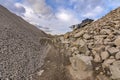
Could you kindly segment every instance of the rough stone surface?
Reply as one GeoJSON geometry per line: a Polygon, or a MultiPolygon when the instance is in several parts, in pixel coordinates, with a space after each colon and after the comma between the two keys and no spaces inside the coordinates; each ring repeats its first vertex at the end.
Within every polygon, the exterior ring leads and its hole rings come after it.
{"type": "Polygon", "coordinates": [[[102,60],[104,60],[108,58],[109,57],[109,53],[106,51],[102,52],[101,51],[101,56],[102,60]]]}
{"type": "Polygon", "coordinates": [[[81,36],[85,33],[84,32],[83,30],[79,32],[74,35],[75,38],[76,36],[76,38],[81,36]]]}
{"type": "Polygon", "coordinates": [[[109,78],[104,75],[101,74],[97,76],[97,79],[100,80],[109,80],[109,78]]]}
{"type": "Polygon", "coordinates": [[[108,59],[103,62],[103,67],[108,67],[116,60],[114,59],[108,59]]]}
{"type": "Polygon", "coordinates": [[[118,37],[114,42],[115,45],[120,46],[120,37],[118,37]]]}
{"type": "Polygon", "coordinates": [[[116,47],[112,47],[108,49],[108,51],[111,55],[116,53],[119,52],[119,49],[115,48],[116,47]]]}
{"type": "Polygon", "coordinates": [[[120,52],[119,52],[117,53],[116,53],[115,57],[118,61],[120,58],[120,52]]]}
{"type": "Polygon", "coordinates": [[[111,75],[112,79],[120,79],[120,61],[116,61],[113,63],[114,64],[110,66],[110,70],[112,75],[112,77],[111,75]]]}
{"type": "Polygon", "coordinates": [[[90,35],[86,34],[84,34],[83,37],[85,39],[90,39],[90,35]]]}
{"type": "Polygon", "coordinates": [[[89,78],[92,80],[92,74],[93,76],[92,67],[91,70],[88,66],[88,65],[91,66],[91,62],[89,62],[93,59],[88,56],[80,55],[74,55],[74,56],[70,58],[70,60],[72,67],[69,67],[70,72],[71,74],[74,78],[76,80],[76,79],[81,80],[89,78]]]}
{"type": "Polygon", "coordinates": [[[97,62],[101,62],[101,60],[100,55],[96,54],[94,58],[94,61],[97,62]]]}
{"type": "Polygon", "coordinates": [[[102,34],[110,34],[111,32],[111,30],[109,29],[103,29],[99,32],[102,34]]]}

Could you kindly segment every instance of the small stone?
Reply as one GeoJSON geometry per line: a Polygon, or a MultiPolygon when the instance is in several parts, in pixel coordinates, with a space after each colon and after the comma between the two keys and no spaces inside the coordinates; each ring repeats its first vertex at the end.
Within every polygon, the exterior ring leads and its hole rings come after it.
{"type": "Polygon", "coordinates": [[[5,80],[11,80],[9,78],[5,78],[5,80]]]}
{"type": "Polygon", "coordinates": [[[74,51],[75,54],[79,54],[80,52],[77,50],[74,51]]]}
{"type": "Polygon", "coordinates": [[[105,38],[108,36],[106,35],[98,35],[94,36],[94,39],[105,38]]]}
{"type": "Polygon", "coordinates": [[[70,57],[70,59],[71,65],[74,70],[84,70],[88,67],[87,66],[84,61],[83,61],[75,55],[72,57],[70,57]]]}
{"type": "Polygon", "coordinates": [[[90,35],[86,34],[84,34],[83,37],[85,39],[90,39],[91,38],[90,35]]]}
{"type": "Polygon", "coordinates": [[[93,65],[91,64],[91,60],[92,60],[94,59],[90,56],[87,56],[83,54],[84,55],[80,54],[82,55],[78,54],[76,56],[80,59],[85,62],[85,64],[89,65],[93,65]]]}
{"type": "Polygon", "coordinates": [[[81,47],[85,45],[85,43],[82,39],[78,39],[74,41],[73,40],[72,45],[80,45],[81,47]]]}
{"type": "Polygon", "coordinates": [[[70,45],[71,44],[65,44],[65,48],[68,49],[70,45]]]}
{"type": "Polygon", "coordinates": [[[118,37],[114,42],[114,43],[116,46],[120,46],[120,37],[118,37]]]}
{"type": "Polygon", "coordinates": [[[59,38],[61,42],[64,41],[64,37],[62,36],[60,37],[59,38]]]}
{"type": "Polygon", "coordinates": [[[85,54],[87,56],[91,55],[90,54],[90,51],[88,49],[85,54]]]}
{"type": "Polygon", "coordinates": [[[103,42],[103,38],[96,38],[96,41],[95,39],[94,44],[99,44],[97,45],[104,44],[103,42]]]}
{"type": "Polygon", "coordinates": [[[85,52],[89,50],[88,49],[86,45],[82,47],[79,47],[79,51],[84,54],[87,53],[85,52]]]}
{"type": "Polygon", "coordinates": [[[45,70],[41,70],[37,73],[40,77],[44,71],[45,70]]]}
{"type": "Polygon", "coordinates": [[[109,39],[104,39],[104,44],[107,45],[114,45],[114,42],[110,42],[112,41],[109,39]]]}
{"type": "Polygon", "coordinates": [[[120,59],[120,52],[116,53],[115,57],[116,59],[120,59]]]}
{"type": "Polygon", "coordinates": [[[2,73],[0,71],[0,79],[2,77],[2,73]]]}
{"type": "Polygon", "coordinates": [[[72,51],[73,52],[77,50],[77,47],[73,47],[69,49],[72,51]]]}
{"type": "Polygon", "coordinates": [[[85,43],[82,39],[78,42],[81,42],[79,43],[82,48],[85,44],[85,43]]]}
{"type": "Polygon", "coordinates": [[[118,49],[114,47],[110,47],[112,48],[108,48],[108,51],[111,55],[116,53],[119,52],[119,49],[118,49]]]}
{"type": "Polygon", "coordinates": [[[111,32],[111,30],[109,29],[103,29],[99,32],[102,34],[110,34],[111,32]]]}
{"type": "Polygon", "coordinates": [[[75,38],[81,37],[84,33],[84,30],[83,30],[79,32],[74,35],[75,38]]]}
{"type": "Polygon", "coordinates": [[[111,33],[106,37],[109,39],[115,38],[114,37],[113,33],[111,33]]]}
{"type": "Polygon", "coordinates": [[[98,53],[94,50],[92,50],[92,54],[95,55],[98,53]]]}
{"type": "Polygon", "coordinates": [[[110,56],[110,59],[115,59],[114,56],[110,56]]]}
{"type": "Polygon", "coordinates": [[[100,72],[100,74],[103,74],[103,72],[100,72]]]}
{"type": "Polygon", "coordinates": [[[99,53],[105,49],[105,47],[106,46],[102,45],[94,48],[92,49],[97,52],[98,53],[99,53]]]}
{"type": "Polygon", "coordinates": [[[64,35],[65,40],[66,39],[69,38],[69,34],[68,33],[64,35]]]}
{"type": "Polygon", "coordinates": [[[104,68],[107,67],[111,66],[109,65],[111,64],[116,60],[114,59],[108,59],[104,61],[102,65],[104,68]]]}
{"type": "Polygon", "coordinates": [[[109,53],[106,51],[102,52],[101,51],[101,56],[102,60],[104,60],[108,58],[109,57],[109,53]]]}
{"type": "Polygon", "coordinates": [[[88,44],[88,48],[91,49],[93,48],[94,42],[88,42],[90,43],[86,43],[88,44]]]}
{"type": "Polygon", "coordinates": [[[66,38],[63,42],[62,40],[62,43],[67,44],[71,42],[67,39],[66,38]]]}
{"type": "Polygon", "coordinates": [[[109,78],[102,74],[100,74],[98,75],[96,80],[111,80],[109,78]]]}
{"type": "Polygon", "coordinates": [[[101,62],[101,58],[100,58],[99,54],[96,54],[94,60],[96,62],[101,62]]]}
{"type": "Polygon", "coordinates": [[[95,70],[99,70],[101,68],[97,67],[96,66],[95,70]]]}

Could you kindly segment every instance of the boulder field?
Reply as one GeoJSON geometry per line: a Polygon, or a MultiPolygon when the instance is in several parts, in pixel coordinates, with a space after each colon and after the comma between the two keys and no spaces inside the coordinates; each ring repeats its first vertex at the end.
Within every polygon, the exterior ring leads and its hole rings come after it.
{"type": "Polygon", "coordinates": [[[100,19],[89,24],[85,26],[67,33],[63,35],[59,36],[59,40],[63,45],[63,46],[66,50],[65,56],[68,58],[69,62],[70,62],[68,66],[66,66],[67,68],[74,80],[120,80],[120,8],[116,8],[118,9],[112,11],[105,16],[100,19]]]}

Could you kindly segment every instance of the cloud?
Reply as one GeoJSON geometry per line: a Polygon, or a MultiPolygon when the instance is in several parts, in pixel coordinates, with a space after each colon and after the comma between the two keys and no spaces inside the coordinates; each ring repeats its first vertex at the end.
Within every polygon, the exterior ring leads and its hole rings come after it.
{"type": "Polygon", "coordinates": [[[72,21],[70,20],[76,18],[74,12],[73,14],[71,10],[69,10],[59,9],[59,10],[55,15],[59,20],[67,22],[72,21]]]}
{"type": "Polygon", "coordinates": [[[31,5],[32,8],[36,14],[48,15],[51,14],[51,9],[45,2],[45,0],[28,0],[28,1],[31,5]]]}
{"type": "Polygon", "coordinates": [[[0,4],[1,4],[6,7],[13,12],[20,16],[24,19],[32,24],[33,24],[39,28],[47,32],[54,34],[59,34],[64,33],[68,31],[70,31],[69,26],[80,23],[83,19],[88,18],[97,19],[101,17],[107,13],[111,10],[112,10],[117,7],[120,6],[120,0],[0,0],[0,4]]]}
{"type": "Polygon", "coordinates": [[[26,11],[26,10],[23,5],[19,3],[15,3],[14,6],[14,12],[19,15],[23,16],[23,15],[26,11]]]}
{"type": "Polygon", "coordinates": [[[84,14],[83,13],[83,17],[87,18],[91,18],[96,19],[98,15],[102,13],[103,12],[103,8],[99,6],[96,7],[92,10],[91,11],[84,14]]]}
{"type": "Polygon", "coordinates": [[[57,13],[56,16],[57,18],[63,21],[69,21],[71,19],[71,15],[68,14],[64,12],[59,12],[61,13],[57,13]]]}
{"type": "Polygon", "coordinates": [[[75,14],[72,10],[68,9],[70,10],[65,9],[67,10],[59,8],[57,12],[53,15],[52,11],[51,13],[46,13],[49,15],[45,15],[41,13],[43,12],[36,13],[33,7],[29,7],[29,5],[25,4],[23,5],[22,5],[25,9],[26,13],[25,11],[23,18],[32,24],[36,25],[36,26],[45,31],[53,34],[58,34],[67,32],[69,29],[70,31],[69,26],[71,26],[73,24],[79,23],[80,21],[75,15],[75,14]]]}

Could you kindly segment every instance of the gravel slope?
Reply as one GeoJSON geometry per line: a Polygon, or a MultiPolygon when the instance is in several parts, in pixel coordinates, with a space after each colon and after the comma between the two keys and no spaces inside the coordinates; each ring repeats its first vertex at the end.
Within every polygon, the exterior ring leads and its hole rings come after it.
{"type": "Polygon", "coordinates": [[[50,46],[47,44],[45,44],[45,40],[49,36],[42,31],[38,29],[32,25],[28,23],[21,18],[10,12],[5,8],[1,6],[0,7],[0,79],[4,79],[9,80],[9,79],[14,80],[27,80],[27,76],[28,77],[33,73],[39,68],[43,65],[44,59],[49,50],[50,46]],[[43,37],[44,39],[42,42],[43,37]]]}

